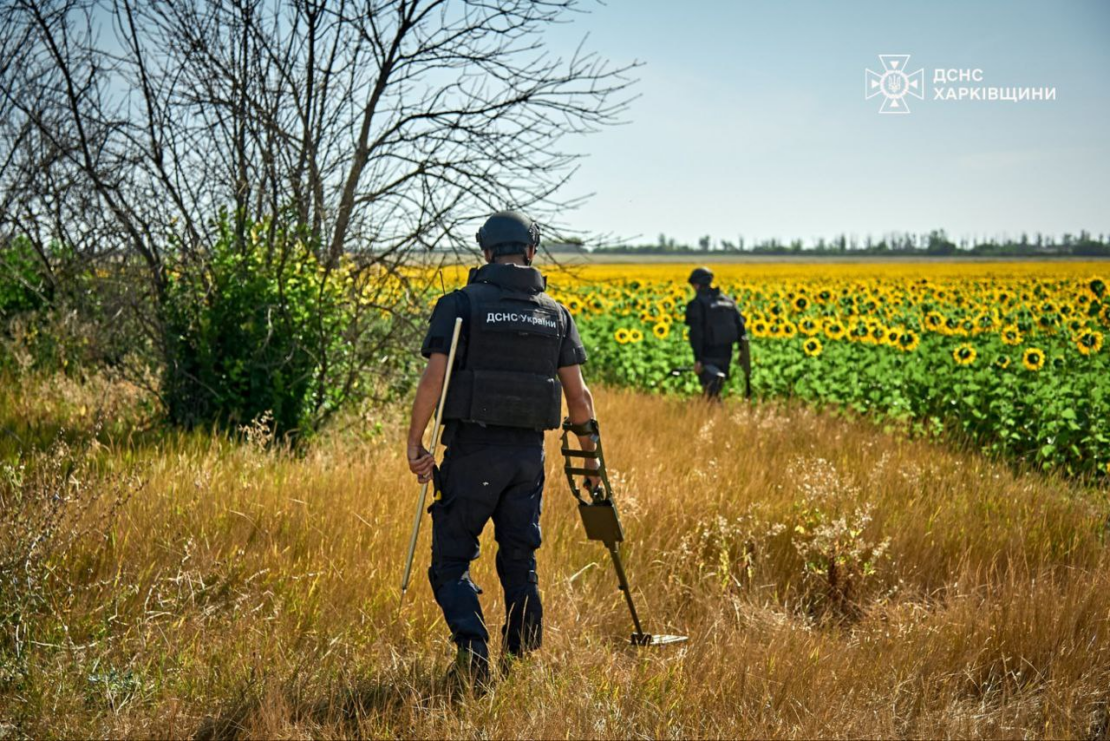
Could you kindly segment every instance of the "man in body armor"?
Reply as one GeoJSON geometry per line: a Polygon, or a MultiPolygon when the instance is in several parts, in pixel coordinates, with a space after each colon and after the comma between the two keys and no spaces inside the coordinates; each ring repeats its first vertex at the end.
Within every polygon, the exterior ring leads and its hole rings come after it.
{"type": "MultiPolygon", "coordinates": [[[[493,519],[498,550],[495,564],[505,595],[506,614],[502,632],[502,661],[507,670],[508,660],[539,648],[542,640],[542,608],[538,589],[535,553],[541,543],[540,516],[544,477],[544,432],[561,424],[561,399],[565,396],[570,420],[578,425],[594,418],[592,398],[580,372],[587,355],[569,311],[545,293],[546,279],[531,263],[539,242],[539,229],[527,216],[512,211],[493,214],[476,235],[487,264],[471,271],[467,286],[442,297],[435,307],[421,352],[428,360],[414,400],[407,453],[410,468],[422,483],[434,477],[436,495],[432,507],[432,559],[428,577],[459,653],[450,674],[457,682],[483,684],[489,680],[489,638],[478,595],[482,590],[470,578],[469,565],[479,554],[479,537],[487,521],[493,519]],[[445,452],[441,466],[436,470],[433,453],[422,447],[423,433],[440,395],[456,317],[464,321],[443,414],[445,452]]],[[[579,441],[587,451],[596,448],[593,439],[583,436],[579,441]]],[[[586,481],[592,489],[599,481],[586,481]]]]}
{"type": "Polygon", "coordinates": [[[688,280],[695,291],[695,298],[687,304],[685,321],[689,328],[689,339],[695,359],[694,368],[707,399],[719,400],[723,385],[728,376],[734,344],[739,344],[738,359],[745,374],[745,396],[751,398],[751,375],[750,348],[743,317],[733,300],[716,288],[712,287],[713,273],[708,268],[700,267],[693,270],[688,280]]]}

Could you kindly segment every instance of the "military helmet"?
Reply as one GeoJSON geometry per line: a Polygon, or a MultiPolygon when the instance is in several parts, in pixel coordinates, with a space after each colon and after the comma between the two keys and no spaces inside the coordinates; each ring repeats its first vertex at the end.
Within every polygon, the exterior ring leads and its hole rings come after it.
{"type": "Polygon", "coordinates": [[[712,283],[714,276],[713,272],[708,267],[696,267],[691,273],[687,282],[701,286],[708,286],[712,283]]]}
{"type": "Polygon", "coordinates": [[[488,250],[497,255],[524,253],[528,247],[538,246],[540,239],[539,226],[527,216],[517,211],[501,211],[490,216],[476,234],[477,242],[483,250],[488,250]]]}

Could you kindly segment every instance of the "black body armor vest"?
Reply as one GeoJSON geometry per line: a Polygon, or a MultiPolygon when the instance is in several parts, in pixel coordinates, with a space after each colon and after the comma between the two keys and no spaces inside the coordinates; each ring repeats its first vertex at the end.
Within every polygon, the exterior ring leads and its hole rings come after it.
{"type": "Polygon", "coordinates": [[[734,301],[726,295],[722,295],[719,288],[698,291],[697,296],[698,301],[702,303],[705,325],[705,344],[711,346],[732,344],[740,339],[739,335],[737,317],[738,310],[734,301]]]}
{"type": "Polygon", "coordinates": [[[561,386],[558,379],[559,350],[568,331],[560,305],[543,292],[546,282],[536,268],[501,264],[489,264],[472,272],[467,286],[461,289],[464,317],[465,343],[460,340],[460,357],[452,376],[444,410],[444,419],[538,430],[552,429],[560,426],[561,386]]]}

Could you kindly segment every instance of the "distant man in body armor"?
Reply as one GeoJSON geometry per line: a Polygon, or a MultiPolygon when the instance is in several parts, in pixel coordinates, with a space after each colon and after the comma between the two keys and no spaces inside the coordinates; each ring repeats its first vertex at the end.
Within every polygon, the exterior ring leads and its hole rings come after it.
{"type": "MultiPolygon", "coordinates": [[[[428,579],[459,651],[449,676],[458,682],[483,684],[489,680],[489,636],[478,596],[483,592],[470,578],[469,563],[479,556],[479,535],[492,518],[498,547],[496,564],[507,611],[502,629],[502,665],[506,670],[510,660],[541,647],[542,615],[535,554],[541,543],[540,515],[544,480],[544,431],[561,425],[561,397],[566,399],[570,421],[579,425],[594,419],[593,400],[580,372],[587,355],[569,311],[545,293],[546,279],[531,263],[539,243],[539,228],[525,215],[509,211],[492,215],[476,235],[487,264],[471,271],[467,286],[438,300],[421,352],[429,360],[416,392],[406,450],[410,469],[422,483],[434,478],[436,494],[432,507],[432,558],[428,579]],[[435,468],[433,454],[422,446],[423,433],[440,396],[454,324],[458,316],[463,324],[443,414],[445,451],[441,467],[435,468]]],[[[579,438],[585,450],[596,449],[592,437],[579,438]]]]}
{"type": "Polygon", "coordinates": [[[713,274],[708,268],[700,267],[692,271],[688,281],[695,291],[695,298],[687,304],[685,321],[689,329],[689,339],[695,359],[694,368],[707,399],[719,400],[724,381],[728,378],[734,343],[738,345],[738,360],[745,373],[745,396],[751,398],[751,373],[750,348],[743,317],[733,300],[716,288],[712,287],[713,274]]]}

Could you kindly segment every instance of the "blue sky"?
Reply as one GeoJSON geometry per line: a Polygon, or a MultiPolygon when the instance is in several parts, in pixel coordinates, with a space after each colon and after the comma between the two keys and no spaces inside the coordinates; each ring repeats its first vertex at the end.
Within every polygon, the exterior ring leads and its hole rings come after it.
{"type": "Polygon", "coordinates": [[[1023,232],[1110,232],[1110,4],[1104,0],[999,0],[908,2],[769,0],[765,2],[610,0],[549,35],[552,50],[567,54],[589,32],[587,46],[618,62],[640,59],[638,98],[630,108],[627,125],[567,143],[588,155],[570,190],[595,194],[585,206],[564,216],[568,226],[653,242],[661,231],[689,244],[705,233],[717,239],[803,238],[944,228],[956,238],[1023,232]],[[882,71],[879,54],[911,54],[908,69],[925,68],[926,99],[912,101],[909,115],[878,115],[879,99],[864,100],[864,68],[882,71]],[[1016,103],[932,100],[934,68],[982,68],[984,86],[1056,87],[1056,101],[1016,103]]]}

